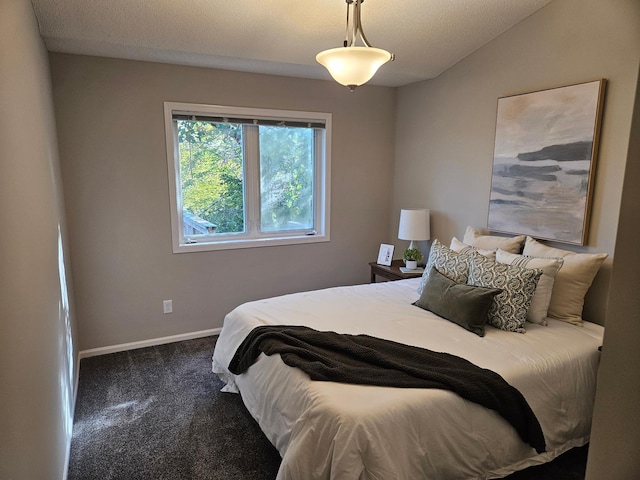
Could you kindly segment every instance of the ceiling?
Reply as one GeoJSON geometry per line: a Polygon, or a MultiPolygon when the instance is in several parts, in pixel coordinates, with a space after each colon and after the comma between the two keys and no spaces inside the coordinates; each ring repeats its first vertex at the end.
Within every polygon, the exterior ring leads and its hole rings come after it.
{"type": "MultiPolygon", "coordinates": [[[[42,36],[49,51],[160,62],[308,78],[331,79],[327,71],[314,60],[320,50],[341,46],[345,34],[346,4],[344,0],[102,0],[32,0],[42,36]]],[[[400,86],[437,76],[477,49],[547,4],[552,0],[366,0],[362,7],[362,22],[365,33],[372,45],[396,53],[396,60],[382,67],[370,83],[385,86],[400,86]]]]}

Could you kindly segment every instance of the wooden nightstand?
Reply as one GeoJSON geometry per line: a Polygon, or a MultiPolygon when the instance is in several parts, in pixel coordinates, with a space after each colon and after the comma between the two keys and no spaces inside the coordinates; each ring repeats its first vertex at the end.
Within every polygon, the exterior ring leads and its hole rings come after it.
{"type": "Polygon", "coordinates": [[[404,265],[403,260],[393,260],[391,266],[380,265],[375,262],[371,262],[369,263],[371,270],[371,283],[376,283],[376,276],[380,276],[390,281],[406,279],[418,277],[422,275],[422,271],[415,273],[404,273],[398,268],[404,265]]]}

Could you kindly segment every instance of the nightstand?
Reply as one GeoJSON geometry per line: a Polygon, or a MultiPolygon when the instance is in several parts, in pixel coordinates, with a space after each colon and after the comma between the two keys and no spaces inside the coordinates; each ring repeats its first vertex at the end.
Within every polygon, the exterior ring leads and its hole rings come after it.
{"type": "Polygon", "coordinates": [[[376,276],[382,277],[389,281],[391,281],[414,278],[421,276],[423,272],[411,273],[404,273],[398,268],[404,265],[403,260],[393,260],[391,266],[380,265],[375,262],[371,262],[369,263],[371,270],[371,283],[376,283],[376,276]]]}

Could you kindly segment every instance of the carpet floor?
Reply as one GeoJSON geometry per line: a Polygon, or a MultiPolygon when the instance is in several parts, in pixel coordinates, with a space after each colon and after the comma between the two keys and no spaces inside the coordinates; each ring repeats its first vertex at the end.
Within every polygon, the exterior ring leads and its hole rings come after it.
{"type": "MultiPolygon", "coordinates": [[[[268,441],[245,408],[239,395],[219,392],[223,384],[211,370],[211,357],[217,336],[197,339],[83,359],[81,363],[68,476],[70,480],[274,480],[281,460],[278,452],[268,441]]],[[[531,468],[508,476],[508,480],[583,480],[585,474],[587,447],[572,449],[549,464],[531,468]]]]}

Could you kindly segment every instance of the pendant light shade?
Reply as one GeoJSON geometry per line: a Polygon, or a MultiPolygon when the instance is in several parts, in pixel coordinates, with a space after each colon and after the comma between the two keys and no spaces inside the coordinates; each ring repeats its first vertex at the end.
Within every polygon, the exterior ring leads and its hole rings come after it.
{"type": "Polygon", "coordinates": [[[316,60],[326,68],[334,79],[334,80],[343,85],[354,88],[368,82],[375,74],[380,67],[391,59],[392,55],[388,52],[381,49],[370,47],[339,47],[321,52],[316,56],[316,60]]]}
{"type": "Polygon", "coordinates": [[[382,65],[395,58],[394,54],[382,49],[372,47],[363,32],[361,22],[360,7],[364,0],[346,0],[347,6],[347,31],[343,47],[328,49],[317,54],[316,58],[317,62],[323,65],[337,82],[348,87],[352,91],[356,87],[368,82],[382,65]],[[364,46],[355,46],[356,38],[360,38],[364,46]],[[349,15],[352,8],[354,13],[349,15]]]}

